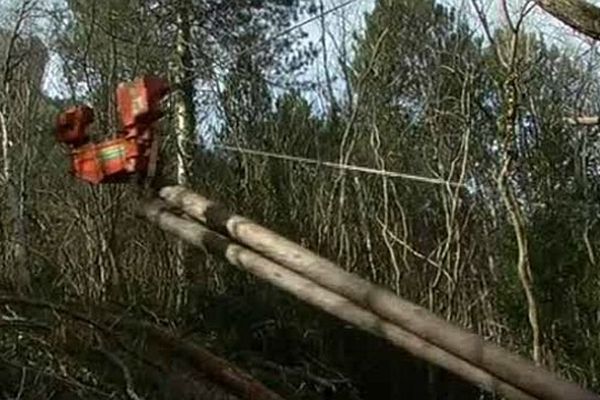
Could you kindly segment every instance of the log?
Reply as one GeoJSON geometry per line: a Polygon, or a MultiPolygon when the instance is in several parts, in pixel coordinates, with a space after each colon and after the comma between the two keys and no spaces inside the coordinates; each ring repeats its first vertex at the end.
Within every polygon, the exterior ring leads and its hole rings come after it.
{"type": "Polygon", "coordinates": [[[396,295],[392,292],[346,271],[332,262],[317,255],[305,248],[246,218],[232,213],[222,206],[182,187],[174,186],[161,189],[160,196],[170,205],[178,208],[191,217],[228,236],[251,249],[338,294],[351,300],[362,307],[456,356],[537,398],[552,400],[600,400],[599,396],[559,377],[525,359],[483,339],[479,336],[462,328],[455,326],[427,310],[396,295]]]}
{"type": "Polygon", "coordinates": [[[417,357],[444,368],[478,387],[493,393],[497,393],[516,400],[531,400],[539,399],[458,357],[422,339],[418,336],[378,316],[344,297],[325,288],[305,277],[280,265],[249,249],[234,242],[220,234],[210,230],[197,222],[182,218],[169,211],[169,206],[158,199],[144,204],[143,211],[145,216],[162,229],[195,246],[203,248],[212,253],[225,259],[233,265],[251,273],[257,277],[268,282],[301,300],[365,331],[385,339],[394,345],[417,357]]]}

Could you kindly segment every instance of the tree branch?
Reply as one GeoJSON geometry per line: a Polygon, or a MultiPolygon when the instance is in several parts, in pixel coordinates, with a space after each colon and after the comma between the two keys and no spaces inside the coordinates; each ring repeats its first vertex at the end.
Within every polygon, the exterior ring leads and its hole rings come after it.
{"type": "Polygon", "coordinates": [[[159,343],[167,350],[167,354],[173,354],[188,362],[189,365],[197,371],[208,377],[212,381],[228,389],[229,391],[242,399],[280,400],[284,400],[281,396],[272,391],[262,384],[229,362],[215,355],[202,347],[193,344],[179,339],[166,331],[153,325],[146,323],[137,323],[132,321],[128,324],[143,331],[149,335],[151,339],[159,343]]]}

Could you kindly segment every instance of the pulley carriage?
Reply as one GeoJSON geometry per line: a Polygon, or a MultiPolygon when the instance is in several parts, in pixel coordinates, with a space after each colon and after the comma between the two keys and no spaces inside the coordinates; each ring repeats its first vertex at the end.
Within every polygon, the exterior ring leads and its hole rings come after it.
{"type": "Polygon", "coordinates": [[[122,127],[113,137],[97,143],[91,142],[87,130],[94,121],[94,110],[86,105],[74,106],[60,114],[57,119],[56,136],[58,141],[70,146],[71,172],[77,178],[93,184],[129,182],[134,176],[147,181],[154,177],[158,155],[159,139],[155,124],[163,115],[160,105],[161,100],[169,93],[168,83],[157,77],[145,76],[118,86],[116,96],[119,115],[122,127]]]}

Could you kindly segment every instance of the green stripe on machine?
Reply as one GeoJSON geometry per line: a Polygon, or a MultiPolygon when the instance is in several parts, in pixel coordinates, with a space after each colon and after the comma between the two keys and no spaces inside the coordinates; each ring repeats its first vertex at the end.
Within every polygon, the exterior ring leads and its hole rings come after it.
{"type": "Polygon", "coordinates": [[[118,158],[125,158],[126,152],[125,153],[125,148],[121,146],[117,147],[112,147],[104,149],[100,151],[100,158],[104,161],[112,160],[118,158]]]}

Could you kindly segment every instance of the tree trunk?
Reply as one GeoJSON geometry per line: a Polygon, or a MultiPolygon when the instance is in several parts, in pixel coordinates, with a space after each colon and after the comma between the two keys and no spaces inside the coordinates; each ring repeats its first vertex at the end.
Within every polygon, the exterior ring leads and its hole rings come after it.
{"type": "Polygon", "coordinates": [[[37,43],[34,38],[21,39],[23,29],[35,4],[34,0],[24,0],[15,13],[15,25],[10,35],[0,33],[0,54],[5,57],[0,65],[1,76],[0,97],[0,141],[2,161],[2,172],[0,180],[6,191],[3,195],[6,200],[7,216],[1,216],[6,227],[4,233],[8,239],[3,250],[6,266],[4,270],[8,279],[20,290],[28,290],[30,279],[27,263],[27,249],[25,225],[25,195],[27,164],[23,159],[26,154],[21,154],[21,170],[15,167],[11,161],[19,159],[12,144],[20,140],[15,134],[25,131],[32,117],[32,110],[28,108],[32,94],[32,86],[36,89],[41,79],[37,76],[40,66],[35,63],[41,61],[35,51],[37,43]],[[17,62],[23,55],[28,57],[17,62]]]}
{"type": "MultiPolygon", "coordinates": [[[[2,167],[0,179],[0,195],[3,200],[8,196],[10,180],[9,143],[7,124],[3,110],[0,110],[0,150],[1,152],[0,156],[2,160],[2,167]]],[[[10,232],[7,222],[0,225],[3,240],[2,243],[2,266],[4,267],[8,266],[11,250],[11,246],[8,241],[10,237],[10,232]]],[[[9,206],[3,202],[0,202],[0,221],[8,221],[10,217],[9,213],[5,211],[9,206]]]]}
{"type": "MultiPolygon", "coordinates": [[[[177,29],[176,58],[174,68],[174,83],[178,91],[175,96],[175,124],[176,156],[176,182],[181,185],[187,185],[189,181],[189,175],[193,158],[195,118],[194,113],[194,82],[192,74],[193,70],[191,50],[191,29],[189,17],[190,13],[188,1],[182,1],[177,11],[177,29]]],[[[177,281],[175,291],[175,309],[178,313],[187,302],[187,289],[185,267],[185,262],[187,253],[185,242],[179,241],[176,245],[176,253],[175,268],[177,281]]]]}
{"type": "Polygon", "coordinates": [[[596,40],[600,40],[600,9],[584,0],[537,0],[538,5],[549,14],[578,31],[596,40]]]}

